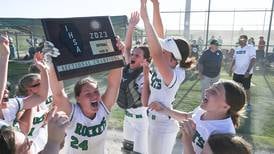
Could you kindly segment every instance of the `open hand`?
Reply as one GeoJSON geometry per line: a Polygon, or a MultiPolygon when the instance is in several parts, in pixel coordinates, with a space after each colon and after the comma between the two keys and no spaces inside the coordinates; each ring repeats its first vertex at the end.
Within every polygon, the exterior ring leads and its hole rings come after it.
{"type": "Polygon", "coordinates": [[[131,13],[131,17],[129,21],[129,26],[135,27],[138,23],[140,19],[140,16],[138,12],[136,11],[135,11],[131,13]]]}
{"type": "Polygon", "coordinates": [[[0,35],[0,53],[1,55],[4,54],[6,55],[10,53],[9,42],[8,36],[6,32],[4,35],[0,35]]]}
{"type": "Polygon", "coordinates": [[[59,50],[55,47],[53,43],[48,41],[45,41],[44,44],[44,46],[42,50],[44,56],[44,60],[48,63],[51,63],[52,61],[52,57],[58,57],[60,54],[59,50]]]}

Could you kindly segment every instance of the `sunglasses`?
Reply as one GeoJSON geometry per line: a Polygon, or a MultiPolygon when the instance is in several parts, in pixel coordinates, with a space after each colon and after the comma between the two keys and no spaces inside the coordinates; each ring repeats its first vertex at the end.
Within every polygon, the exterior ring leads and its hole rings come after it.
{"type": "Polygon", "coordinates": [[[40,85],[40,82],[33,85],[30,85],[30,87],[36,87],[40,85]]]}

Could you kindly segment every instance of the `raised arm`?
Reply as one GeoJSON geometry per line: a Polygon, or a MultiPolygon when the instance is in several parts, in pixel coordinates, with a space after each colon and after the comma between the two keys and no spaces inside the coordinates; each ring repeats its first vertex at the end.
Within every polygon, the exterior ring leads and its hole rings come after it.
{"type": "Polygon", "coordinates": [[[163,77],[164,83],[167,85],[169,85],[173,78],[173,72],[170,67],[166,60],[164,58],[163,51],[160,45],[157,34],[156,33],[149,20],[148,14],[147,11],[146,0],[141,0],[141,6],[140,13],[144,23],[145,30],[147,35],[149,48],[150,48],[150,53],[154,63],[157,67],[160,73],[163,77]]]}
{"type": "Polygon", "coordinates": [[[130,54],[131,56],[130,52],[132,47],[132,39],[134,31],[135,28],[139,21],[140,17],[139,18],[139,13],[135,11],[131,13],[131,19],[130,17],[128,28],[126,33],[125,42],[125,48],[124,53],[123,53],[125,58],[126,64],[129,64],[130,62],[130,54]]]}
{"type": "Polygon", "coordinates": [[[50,86],[52,93],[53,99],[53,103],[58,107],[58,111],[63,111],[69,116],[72,110],[72,108],[71,103],[70,103],[66,93],[64,87],[63,81],[58,81],[53,64],[51,62],[49,72],[50,86]]]}
{"type": "Polygon", "coordinates": [[[46,66],[43,62],[43,57],[41,53],[36,53],[34,56],[34,62],[36,66],[37,66],[40,71],[40,74],[41,78],[39,90],[38,94],[34,94],[29,97],[24,98],[23,100],[24,102],[23,109],[29,109],[33,107],[38,105],[46,100],[48,96],[49,87],[48,72],[46,66]]]}
{"type": "Polygon", "coordinates": [[[157,33],[159,38],[163,38],[165,37],[164,32],[164,30],[162,20],[160,14],[160,8],[159,6],[160,4],[158,0],[151,0],[151,1],[153,4],[153,25],[157,33]]]}
{"type": "Polygon", "coordinates": [[[147,61],[145,60],[144,59],[143,66],[143,70],[144,80],[141,92],[141,99],[142,105],[146,107],[148,106],[148,102],[150,93],[149,82],[149,65],[147,61]]]}
{"type": "Polygon", "coordinates": [[[9,45],[9,41],[7,35],[7,34],[0,36],[0,64],[1,68],[0,75],[0,102],[1,100],[0,105],[1,106],[4,93],[4,92],[6,88],[7,79],[8,63],[9,56],[10,52],[9,45]]]}
{"type": "Polygon", "coordinates": [[[102,96],[102,99],[104,103],[108,109],[109,110],[111,110],[112,107],[115,103],[117,99],[119,91],[121,79],[122,77],[122,68],[111,69],[108,75],[107,88],[105,92],[102,96]]]}
{"type": "Polygon", "coordinates": [[[59,111],[63,111],[69,116],[72,110],[72,107],[67,96],[65,92],[64,87],[63,81],[58,81],[52,61],[52,57],[56,57],[60,55],[59,51],[58,49],[54,47],[53,43],[49,42],[50,41],[45,41],[44,44],[44,48],[42,49],[44,56],[44,60],[47,61],[47,64],[49,68],[49,72],[50,86],[52,92],[53,102],[58,108],[59,111]]]}
{"type": "MultiPolygon", "coordinates": [[[[109,71],[108,77],[107,80],[107,88],[105,92],[102,96],[102,99],[105,105],[108,109],[110,111],[112,107],[115,103],[117,99],[119,92],[120,84],[122,77],[122,67],[114,69],[113,69],[109,71]]],[[[116,46],[117,46],[119,51],[121,51],[125,48],[119,38],[116,38],[116,46]]]]}

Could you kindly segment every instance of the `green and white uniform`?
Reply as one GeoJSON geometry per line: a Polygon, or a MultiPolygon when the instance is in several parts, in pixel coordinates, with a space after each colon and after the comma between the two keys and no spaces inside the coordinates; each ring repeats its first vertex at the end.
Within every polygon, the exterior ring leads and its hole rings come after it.
{"type": "Polygon", "coordinates": [[[23,109],[23,99],[21,98],[16,98],[18,97],[9,99],[8,103],[7,104],[7,108],[2,109],[2,111],[4,119],[1,119],[5,122],[10,126],[13,126],[14,124],[15,119],[16,121],[16,116],[19,111],[23,109]]]}
{"type": "Polygon", "coordinates": [[[33,153],[37,153],[43,150],[47,142],[48,134],[47,125],[45,122],[47,114],[49,111],[50,107],[52,104],[52,96],[49,96],[46,101],[40,104],[39,104],[38,108],[39,108],[37,112],[37,107],[33,107],[35,108],[35,111],[32,112],[33,121],[32,123],[32,127],[28,135],[28,137],[33,143],[31,147],[32,154],[33,153]]]}
{"type": "MultiPolygon", "coordinates": [[[[153,111],[149,110],[148,114],[149,118],[148,145],[148,154],[171,154],[179,128],[178,122],[172,118],[162,113],[158,112],[154,110],[153,111]]],[[[173,78],[169,85],[166,85],[163,80],[163,78],[160,73],[156,69],[153,73],[150,82],[150,88],[151,92],[149,98],[149,104],[153,102],[159,102],[163,105],[167,107],[172,109],[172,104],[175,100],[175,96],[181,84],[185,78],[185,70],[181,68],[177,65],[174,69],[172,69],[173,74],[173,78]]]]}
{"type": "Polygon", "coordinates": [[[82,111],[79,105],[77,104],[72,104],[72,111],[70,116],[70,120],[71,122],[69,126],[66,130],[65,145],[64,144],[65,153],[68,154],[103,154],[105,153],[104,148],[106,138],[107,124],[107,117],[109,116],[109,112],[105,105],[104,106],[103,102],[99,102],[98,105],[99,110],[98,110],[94,119],[91,119],[85,116],[82,111]]]}
{"type": "Polygon", "coordinates": [[[210,136],[210,135],[215,134],[221,134],[228,133],[235,134],[235,128],[232,121],[231,117],[227,117],[226,119],[218,120],[200,120],[202,119],[201,117],[205,111],[199,107],[193,112],[192,118],[194,121],[196,125],[196,131],[193,137],[192,138],[192,144],[196,153],[196,154],[200,154],[204,146],[204,145],[210,136]]]}

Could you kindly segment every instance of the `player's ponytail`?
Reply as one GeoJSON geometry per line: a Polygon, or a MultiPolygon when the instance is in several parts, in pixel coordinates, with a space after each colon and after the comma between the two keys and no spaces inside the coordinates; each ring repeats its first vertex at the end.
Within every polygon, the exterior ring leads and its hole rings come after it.
{"type": "Polygon", "coordinates": [[[231,116],[233,123],[236,128],[239,127],[239,118],[241,114],[240,113],[243,108],[245,104],[246,99],[246,95],[245,91],[242,86],[241,86],[237,83],[233,81],[221,81],[224,87],[225,91],[225,96],[226,102],[230,107],[227,113],[227,114],[231,116]]]}
{"type": "Polygon", "coordinates": [[[233,123],[236,129],[237,128],[240,126],[240,118],[241,114],[238,112],[234,112],[229,110],[228,112],[231,117],[233,123]]]}

